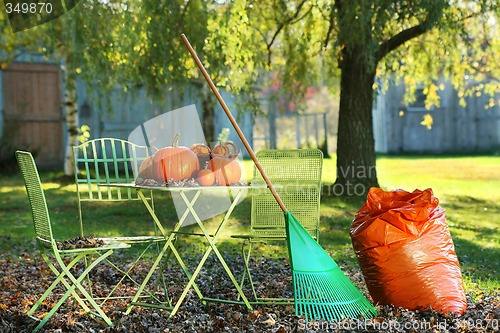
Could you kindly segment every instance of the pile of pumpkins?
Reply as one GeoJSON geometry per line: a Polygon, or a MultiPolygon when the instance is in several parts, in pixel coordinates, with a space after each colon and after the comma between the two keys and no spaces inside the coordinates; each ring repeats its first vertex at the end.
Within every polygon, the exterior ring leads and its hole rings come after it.
{"type": "Polygon", "coordinates": [[[141,164],[139,170],[139,177],[143,179],[153,179],[161,183],[172,181],[178,181],[193,178],[202,186],[210,186],[214,185],[227,186],[232,185],[239,182],[241,177],[241,166],[236,158],[239,152],[237,146],[232,142],[228,141],[223,143],[219,142],[211,149],[207,145],[200,143],[193,144],[191,147],[178,146],[179,137],[178,133],[174,138],[172,146],[165,147],[158,150],[151,156],[145,159],[141,164]]]}

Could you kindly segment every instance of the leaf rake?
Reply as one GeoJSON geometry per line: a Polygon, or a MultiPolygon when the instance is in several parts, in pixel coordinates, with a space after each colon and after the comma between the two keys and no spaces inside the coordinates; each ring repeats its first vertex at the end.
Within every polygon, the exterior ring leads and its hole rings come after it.
{"type": "Polygon", "coordinates": [[[288,247],[292,270],[295,308],[296,315],[304,315],[307,321],[312,320],[325,320],[329,321],[360,317],[369,318],[376,316],[377,311],[371,304],[343,273],[336,263],[328,254],[309,234],[287,209],[261,165],[240,128],[206,70],[185,35],[181,34],[181,38],[186,46],[219,102],[274,197],[284,213],[288,247]]]}

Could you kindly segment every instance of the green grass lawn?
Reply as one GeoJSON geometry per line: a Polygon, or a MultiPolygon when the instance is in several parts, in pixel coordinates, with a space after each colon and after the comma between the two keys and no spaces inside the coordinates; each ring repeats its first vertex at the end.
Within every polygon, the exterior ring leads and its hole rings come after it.
{"type": "MultiPolygon", "coordinates": [[[[490,156],[455,157],[396,157],[382,156],[377,159],[378,180],[384,189],[403,189],[408,190],[432,188],[447,214],[447,219],[461,264],[467,292],[478,296],[484,290],[500,289],[500,245],[498,229],[500,225],[500,157],[490,156]]],[[[0,252],[11,257],[20,257],[26,252],[34,252],[32,224],[26,196],[20,174],[0,177],[0,252]]],[[[357,264],[349,236],[349,228],[355,213],[363,203],[361,199],[352,197],[346,198],[324,195],[322,199],[320,243],[344,269],[356,268],[357,264]]],[[[85,226],[86,233],[94,233],[101,236],[139,234],[151,231],[151,223],[148,214],[140,202],[125,205],[107,204],[89,207],[92,214],[85,226]]],[[[69,238],[78,234],[79,228],[75,187],[71,180],[66,180],[56,173],[41,173],[54,224],[54,232],[58,238],[69,238]]],[[[230,234],[246,232],[251,212],[248,198],[236,209],[220,243],[223,250],[239,251],[239,241],[229,238],[230,234]]],[[[171,202],[158,197],[156,207],[160,217],[169,223],[174,223],[176,215],[171,202]]],[[[323,179],[327,186],[335,181],[335,158],[324,160],[323,179]]],[[[269,246],[262,246],[263,254],[271,256],[286,256],[286,249],[269,246]]],[[[253,165],[251,161],[245,161],[245,168],[250,176],[253,165]]],[[[196,248],[201,247],[197,240],[185,239],[196,248]]],[[[217,223],[213,220],[206,223],[209,228],[217,223]]]]}

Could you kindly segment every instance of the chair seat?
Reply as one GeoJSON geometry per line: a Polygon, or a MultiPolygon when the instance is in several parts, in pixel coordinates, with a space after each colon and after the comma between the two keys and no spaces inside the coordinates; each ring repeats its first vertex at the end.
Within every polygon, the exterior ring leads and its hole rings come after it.
{"type": "Polygon", "coordinates": [[[274,239],[279,240],[286,240],[286,235],[281,232],[276,232],[275,234],[270,232],[266,232],[265,234],[254,233],[250,234],[232,235],[231,236],[232,238],[247,239],[261,239],[270,240],[274,239]]]}
{"type": "Polygon", "coordinates": [[[144,243],[157,242],[166,241],[165,237],[163,236],[122,236],[118,237],[114,237],[100,238],[105,242],[121,242],[129,244],[130,243],[144,243]]]}
{"type": "Polygon", "coordinates": [[[101,238],[98,239],[104,241],[104,244],[99,246],[93,247],[83,247],[79,248],[69,249],[58,250],[58,252],[64,255],[65,254],[81,253],[90,252],[109,250],[131,248],[130,244],[124,243],[126,242],[121,242],[114,240],[108,240],[101,238]]]}
{"type": "MultiPolygon", "coordinates": [[[[272,230],[267,229],[263,230],[252,230],[250,234],[231,235],[232,238],[247,239],[251,239],[256,238],[254,239],[275,240],[286,240],[286,231],[284,230],[272,230]]],[[[316,230],[308,230],[308,231],[313,238],[315,238],[316,230]]]]}

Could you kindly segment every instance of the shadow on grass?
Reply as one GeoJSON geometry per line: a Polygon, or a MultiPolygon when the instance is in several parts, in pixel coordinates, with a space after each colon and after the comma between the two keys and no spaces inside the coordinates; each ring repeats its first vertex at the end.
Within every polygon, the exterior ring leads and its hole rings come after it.
{"type": "Polygon", "coordinates": [[[498,229],[500,225],[499,212],[500,214],[500,203],[490,200],[480,199],[468,196],[455,196],[446,198],[442,205],[447,213],[447,219],[454,242],[456,252],[460,261],[464,276],[469,277],[474,283],[478,280],[485,281],[490,281],[500,286],[500,251],[499,234],[498,229]]]}
{"type": "Polygon", "coordinates": [[[463,239],[455,236],[453,239],[455,247],[455,252],[457,253],[464,277],[466,275],[470,277],[472,281],[477,282],[477,280],[486,281],[491,281],[500,284],[500,261],[497,260],[500,256],[500,248],[485,248],[471,241],[463,239]]]}
{"type": "Polygon", "coordinates": [[[498,218],[500,211],[500,204],[494,201],[474,198],[469,196],[456,196],[450,197],[442,203],[442,207],[446,210],[448,223],[452,232],[456,231],[464,236],[471,241],[476,243],[481,242],[491,244],[490,246],[500,247],[498,241],[498,229],[500,226],[500,219],[498,218]]]}
{"type": "Polygon", "coordinates": [[[349,234],[349,230],[356,213],[364,204],[364,199],[360,197],[349,197],[323,196],[321,202],[320,239],[321,244],[329,246],[334,246],[335,244],[342,243],[351,242],[349,234]]]}
{"type": "MultiPolygon", "coordinates": [[[[459,258],[465,275],[470,276],[472,280],[493,280],[499,283],[500,270],[498,236],[500,204],[491,200],[480,199],[464,195],[446,198],[441,204],[447,212],[447,218],[459,258]]],[[[34,249],[34,236],[30,210],[21,178],[18,174],[1,179],[2,190],[0,194],[0,211],[2,218],[0,225],[0,252],[18,255],[25,251],[34,249]]],[[[340,264],[356,267],[357,263],[351,244],[349,229],[356,213],[364,203],[364,197],[340,197],[323,195],[321,201],[320,236],[319,243],[340,264]]],[[[153,231],[151,217],[141,202],[137,202],[92,204],[86,207],[85,230],[98,236],[125,235],[138,235],[153,231]]],[[[57,239],[71,238],[79,234],[79,222],[77,204],[77,195],[73,185],[69,180],[54,173],[42,173],[42,182],[48,185],[46,195],[52,220],[54,221],[54,233],[57,239]]],[[[242,241],[229,238],[231,234],[247,232],[250,224],[251,199],[247,198],[237,206],[226,229],[225,239],[218,244],[221,251],[238,252],[242,241]]],[[[168,198],[168,193],[161,193],[155,196],[155,209],[161,221],[170,229],[177,220],[177,215],[172,200],[168,198]]],[[[286,243],[277,248],[271,246],[262,248],[258,255],[287,258],[286,243]]],[[[194,237],[186,240],[184,247],[197,251],[204,249],[207,243],[194,237]]],[[[186,231],[199,231],[195,225],[182,228],[186,231]]],[[[215,219],[207,222],[207,226],[218,225],[215,219]]]]}

